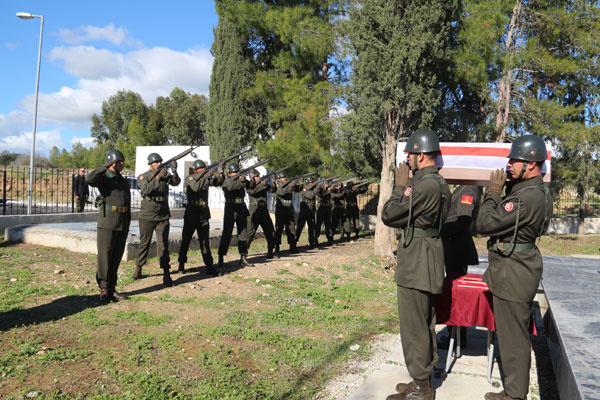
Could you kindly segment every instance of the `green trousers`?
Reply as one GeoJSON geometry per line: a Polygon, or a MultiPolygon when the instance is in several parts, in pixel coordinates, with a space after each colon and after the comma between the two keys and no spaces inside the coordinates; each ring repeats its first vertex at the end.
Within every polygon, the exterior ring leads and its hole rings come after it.
{"type": "Polygon", "coordinates": [[[405,361],[409,374],[413,380],[426,380],[430,378],[434,369],[437,365],[438,359],[435,327],[436,323],[435,308],[435,295],[431,293],[414,289],[397,286],[398,305],[401,340],[405,361]]]}
{"type": "Polygon", "coordinates": [[[112,229],[97,228],[97,268],[96,279],[100,289],[106,289],[114,292],[117,281],[117,273],[124,251],[128,234],[128,230],[122,231],[110,230],[112,229]]]}

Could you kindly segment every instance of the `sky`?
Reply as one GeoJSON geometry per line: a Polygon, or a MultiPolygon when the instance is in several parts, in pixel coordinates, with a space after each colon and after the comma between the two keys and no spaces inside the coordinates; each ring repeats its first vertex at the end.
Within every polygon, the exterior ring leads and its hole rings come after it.
{"type": "Polygon", "coordinates": [[[174,87],[178,87],[190,93],[207,95],[213,59],[210,49],[218,19],[213,0],[147,0],[95,1],[53,0],[2,0],[0,4],[0,151],[30,154],[31,145],[40,26],[40,18],[23,20],[16,17],[16,12],[26,12],[44,17],[35,154],[46,155],[53,146],[69,150],[76,141],[87,147],[93,145],[90,133],[92,115],[101,113],[102,102],[121,90],[131,90],[141,95],[147,105],[153,104],[158,96],[168,96],[174,87]]]}

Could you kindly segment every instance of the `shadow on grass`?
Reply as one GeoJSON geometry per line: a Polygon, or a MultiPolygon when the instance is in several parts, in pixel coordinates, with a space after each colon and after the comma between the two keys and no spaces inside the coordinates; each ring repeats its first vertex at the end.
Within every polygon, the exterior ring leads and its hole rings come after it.
{"type": "Polygon", "coordinates": [[[0,248],[3,248],[15,246],[21,242],[11,241],[2,240],[1,242],[0,240],[0,248]]]}
{"type": "Polygon", "coordinates": [[[0,313],[0,331],[7,331],[16,327],[28,326],[61,319],[80,312],[88,308],[98,306],[98,296],[88,295],[74,295],[60,298],[49,303],[22,310],[16,310],[0,313]]]}

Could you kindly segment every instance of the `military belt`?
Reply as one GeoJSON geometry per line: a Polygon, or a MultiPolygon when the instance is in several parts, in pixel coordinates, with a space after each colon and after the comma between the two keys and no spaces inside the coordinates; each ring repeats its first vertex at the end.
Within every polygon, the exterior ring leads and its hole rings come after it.
{"type": "Polygon", "coordinates": [[[498,252],[516,252],[528,250],[535,248],[535,242],[519,243],[513,243],[515,244],[501,242],[499,243],[492,243],[488,241],[488,250],[498,252]]]}
{"type": "Polygon", "coordinates": [[[262,198],[256,199],[258,198],[252,198],[251,196],[250,201],[250,205],[253,206],[266,206],[266,200],[262,198]]]}
{"type": "Polygon", "coordinates": [[[207,204],[208,203],[204,200],[193,200],[188,203],[195,206],[206,206],[207,204]]]}
{"type": "Polygon", "coordinates": [[[148,199],[155,202],[160,203],[166,202],[166,197],[160,196],[145,196],[144,199],[148,199]]]}
{"type": "Polygon", "coordinates": [[[229,204],[243,204],[244,202],[244,198],[243,198],[237,197],[239,198],[226,199],[226,203],[229,204]]]}
{"type": "Polygon", "coordinates": [[[349,206],[357,206],[357,203],[355,202],[347,202],[346,205],[349,206]]]}
{"type": "Polygon", "coordinates": [[[110,206],[111,211],[119,213],[125,213],[129,211],[129,207],[125,206],[110,206]]]}
{"type": "Polygon", "coordinates": [[[292,200],[281,199],[281,198],[279,199],[282,205],[286,207],[291,207],[293,203],[292,200]]]}
{"type": "Polygon", "coordinates": [[[321,201],[320,204],[320,206],[330,206],[330,201],[321,201]]]}
{"type": "Polygon", "coordinates": [[[422,228],[411,228],[409,231],[409,235],[410,235],[414,238],[431,238],[436,237],[440,234],[438,228],[420,229],[422,228]]]}
{"type": "Polygon", "coordinates": [[[312,205],[311,206],[315,204],[315,200],[309,199],[305,199],[302,201],[308,205],[312,205]]]}

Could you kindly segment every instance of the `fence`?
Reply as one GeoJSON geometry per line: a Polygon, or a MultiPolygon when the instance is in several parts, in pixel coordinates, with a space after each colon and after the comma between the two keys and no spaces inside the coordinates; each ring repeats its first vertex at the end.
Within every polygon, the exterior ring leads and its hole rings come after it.
{"type": "MultiPolygon", "coordinates": [[[[50,169],[34,168],[34,180],[32,196],[32,213],[37,214],[60,213],[74,212],[76,207],[75,196],[73,190],[74,180],[78,173],[77,169],[50,169]]],[[[0,211],[1,215],[27,214],[29,175],[29,167],[0,169],[0,211]]],[[[585,206],[581,204],[582,200],[574,189],[567,187],[562,190],[559,195],[555,196],[554,217],[578,217],[581,209],[584,218],[600,217],[600,195],[594,192],[590,192],[585,206]]],[[[358,196],[358,205],[362,214],[376,215],[379,192],[379,184],[370,184],[367,192],[358,196]]],[[[169,205],[173,208],[183,207],[186,202],[183,184],[177,187],[171,187],[169,193],[169,205]]],[[[130,183],[131,191],[132,209],[140,208],[141,197],[136,178],[131,174],[122,174],[130,183]]],[[[221,189],[213,188],[210,204],[214,208],[222,208],[223,198],[221,189]]],[[[96,188],[90,187],[90,195],[84,211],[94,211],[93,201],[98,193],[96,188]]]]}

